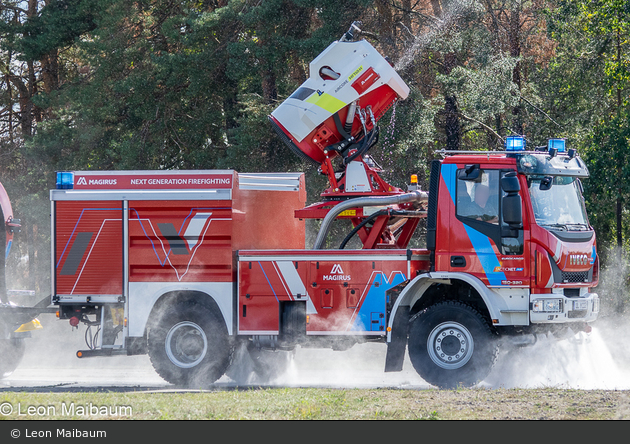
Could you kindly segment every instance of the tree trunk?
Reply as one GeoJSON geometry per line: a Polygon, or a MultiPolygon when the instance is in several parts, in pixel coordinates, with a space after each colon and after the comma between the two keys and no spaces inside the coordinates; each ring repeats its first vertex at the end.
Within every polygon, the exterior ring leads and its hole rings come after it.
{"type": "Polygon", "coordinates": [[[10,75],[11,81],[18,91],[18,101],[20,110],[19,113],[19,123],[23,138],[32,135],[32,116],[33,106],[28,87],[21,78],[15,75],[10,75]]]}
{"type": "MultiPolygon", "coordinates": [[[[623,190],[619,186],[617,202],[616,215],[617,244],[621,255],[621,250],[623,242],[622,229],[622,214],[623,212],[622,197],[623,190]]],[[[619,28],[617,28],[616,37],[617,61],[619,67],[621,64],[621,37],[619,28]]],[[[622,101],[621,92],[621,88],[618,83],[617,88],[617,118],[620,119],[621,115],[622,101]]],[[[621,164],[618,163],[617,168],[618,183],[620,184],[624,183],[621,164]]]]}
{"type": "MultiPolygon", "coordinates": [[[[445,103],[443,113],[445,119],[444,128],[446,135],[446,150],[459,150],[461,146],[462,131],[457,102],[457,96],[450,94],[445,94],[445,103]]],[[[444,58],[444,67],[443,74],[449,75],[452,70],[457,66],[457,61],[455,53],[449,53],[444,58]]]]}
{"type": "Polygon", "coordinates": [[[461,145],[461,124],[459,119],[457,103],[455,96],[449,95],[445,97],[445,104],[444,113],[445,117],[446,149],[448,150],[459,150],[461,145]]]}
{"type": "Polygon", "coordinates": [[[48,54],[47,54],[40,60],[41,66],[41,72],[44,90],[47,94],[59,88],[59,77],[58,54],[57,48],[55,49],[48,54]]]}
{"type": "MultiPolygon", "coordinates": [[[[14,142],[14,136],[13,113],[14,115],[13,106],[13,97],[12,93],[13,89],[11,85],[10,75],[5,75],[5,80],[7,91],[8,98],[7,103],[9,104],[8,109],[8,127],[9,141],[12,146],[14,142]]],[[[10,59],[9,62],[10,65],[10,59]]]]}
{"type": "MultiPolygon", "coordinates": [[[[457,97],[452,94],[444,93],[445,102],[444,107],[440,114],[444,117],[444,129],[446,137],[446,150],[460,150],[462,131],[457,102],[457,97]]],[[[442,75],[450,75],[451,71],[456,67],[458,63],[457,58],[455,53],[448,53],[443,56],[443,64],[439,70],[442,75]]],[[[438,0],[431,0],[431,4],[434,16],[441,19],[443,14],[442,3],[438,0]]]]}
{"type": "Polygon", "coordinates": [[[409,32],[413,34],[412,25],[411,11],[412,7],[411,0],[403,0],[402,3],[403,12],[402,19],[402,24],[407,28],[409,32]]]}
{"type": "Polygon", "coordinates": [[[1,224],[0,229],[0,302],[7,303],[8,299],[6,291],[6,272],[5,268],[6,244],[6,238],[5,217],[3,212],[0,207],[0,220],[1,224]]]}
{"type": "Polygon", "coordinates": [[[438,18],[442,18],[442,10],[440,0],[431,0],[431,4],[433,11],[433,15],[438,18]]]}
{"type": "MultiPolygon", "coordinates": [[[[616,229],[617,245],[621,252],[621,248],[623,244],[622,225],[622,217],[623,209],[622,200],[620,196],[618,196],[616,204],[616,229]]],[[[621,192],[621,190],[618,191],[621,192]]]]}
{"type": "Polygon", "coordinates": [[[379,30],[379,42],[385,55],[395,60],[397,58],[395,42],[394,21],[391,5],[389,1],[385,0],[376,0],[376,6],[380,23],[379,30]]]}
{"type": "Polygon", "coordinates": [[[28,268],[28,288],[34,290],[35,290],[36,286],[36,269],[35,250],[34,227],[33,223],[27,219],[25,232],[27,240],[28,268]]]}
{"type": "MultiPolygon", "coordinates": [[[[510,12],[509,33],[509,39],[510,55],[513,57],[521,57],[520,32],[520,5],[517,1],[510,12]]],[[[520,100],[519,100],[518,104],[513,108],[512,113],[514,117],[514,131],[519,135],[523,135],[524,129],[522,111],[522,106],[520,100]]],[[[520,95],[522,86],[521,75],[521,64],[518,60],[513,70],[512,82],[517,86],[520,95]]]]}
{"type": "Polygon", "coordinates": [[[276,76],[274,71],[270,68],[261,70],[262,82],[262,86],[263,96],[265,100],[265,103],[270,104],[274,103],[277,99],[277,93],[276,76]]]}
{"type": "Polygon", "coordinates": [[[225,114],[225,126],[228,143],[237,143],[234,139],[234,131],[238,126],[238,102],[237,98],[236,89],[230,88],[226,93],[223,99],[223,107],[225,114]]]}

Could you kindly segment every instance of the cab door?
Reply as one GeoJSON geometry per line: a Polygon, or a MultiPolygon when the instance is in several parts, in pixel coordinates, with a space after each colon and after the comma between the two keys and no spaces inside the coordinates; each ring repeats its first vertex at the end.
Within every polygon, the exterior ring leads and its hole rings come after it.
{"type": "MultiPolygon", "coordinates": [[[[520,190],[515,192],[513,188],[508,192],[503,189],[503,185],[510,182],[514,188],[515,171],[497,168],[483,168],[478,165],[469,165],[463,168],[459,168],[450,176],[455,215],[451,218],[450,231],[450,250],[449,272],[465,272],[475,276],[491,287],[527,287],[529,271],[525,258],[528,254],[525,250],[524,233],[522,225],[506,219],[503,206],[510,205],[512,213],[507,216],[513,219],[516,205],[521,207],[520,190]]],[[[519,213],[522,219],[522,206],[519,213]]]]}

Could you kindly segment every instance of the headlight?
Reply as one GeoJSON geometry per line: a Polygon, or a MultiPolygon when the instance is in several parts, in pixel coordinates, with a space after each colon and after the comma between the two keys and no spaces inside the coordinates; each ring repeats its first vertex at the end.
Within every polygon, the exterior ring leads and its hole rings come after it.
{"type": "Polygon", "coordinates": [[[532,304],[532,311],[537,312],[562,312],[562,299],[535,299],[532,304]]]}
{"type": "Polygon", "coordinates": [[[599,298],[594,298],[593,301],[593,310],[592,308],[593,313],[598,313],[600,309],[600,302],[599,298]]]}

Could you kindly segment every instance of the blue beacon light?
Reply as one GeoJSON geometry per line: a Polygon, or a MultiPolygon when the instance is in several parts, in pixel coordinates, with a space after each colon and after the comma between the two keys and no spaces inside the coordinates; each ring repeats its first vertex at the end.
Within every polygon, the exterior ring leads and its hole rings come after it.
{"type": "Polygon", "coordinates": [[[56,185],[57,189],[73,189],[74,181],[74,172],[57,172],[56,185]]]}
{"type": "Polygon", "coordinates": [[[561,153],[566,151],[566,146],[565,139],[549,139],[548,142],[548,150],[550,151],[555,149],[556,151],[561,153]]]}
{"type": "Polygon", "coordinates": [[[505,142],[505,147],[506,151],[524,151],[526,144],[525,138],[521,136],[507,136],[505,142]]]}

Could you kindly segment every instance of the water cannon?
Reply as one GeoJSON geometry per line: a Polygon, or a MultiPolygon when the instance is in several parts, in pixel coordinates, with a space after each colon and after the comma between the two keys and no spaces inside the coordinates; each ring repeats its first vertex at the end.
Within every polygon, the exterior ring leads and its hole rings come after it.
{"type": "Polygon", "coordinates": [[[378,141],[378,122],[398,99],[405,99],[409,93],[409,88],[388,61],[365,39],[354,41],[361,32],[361,22],[355,21],[340,39],[332,43],[309,64],[309,78],[270,114],[269,120],[279,136],[291,150],[302,159],[319,167],[319,171],[329,177],[330,187],[323,194],[349,197],[370,194],[395,194],[403,191],[384,182],[378,174],[380,169],[363,161],[368,152],[378,141]],[[334,167],[333,161],[342,163],[340,167],[334,167]]]}
{"type": "Polygon", "coordinates": [[[318,171],[327,176],[330,186],[321,194],[323,200],[295,211],[295,217],[301,219],[321,219],[322,223],[314,247],[320,249],[334,220],[338,218],[349,219],[354,226],[338,248],[343,249],[353,236],[359,237],[364,248],[405,248],[421,218],[426,216],[426,210],[422,208],[428,196],[420,190],[416,179],[406,191],[391,185],[379,177],[382,170],[368,152],[378,141],[378,122],[397,100],[407,98],[410,90],[389,61],[364,39],[356,40],[360,34],[369,35],[361,29],[361,23],[354,21],[350,28],[339,40],[332,43],[309,64],[309,78],[268,116],[272,126],[291,151],[304,160],[318,166],[318,171]]]}

